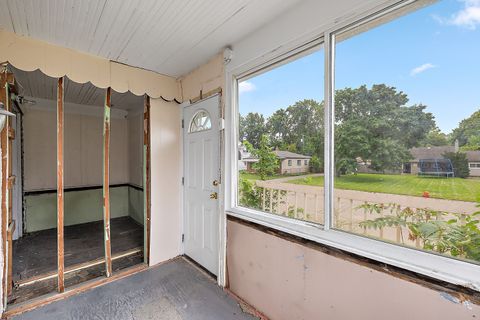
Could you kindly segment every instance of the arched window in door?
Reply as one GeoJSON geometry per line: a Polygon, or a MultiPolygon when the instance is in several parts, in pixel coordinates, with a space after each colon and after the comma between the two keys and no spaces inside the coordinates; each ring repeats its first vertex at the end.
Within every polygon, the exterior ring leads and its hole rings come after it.
{"type": "Polygon", "coordinates": [[[210,130],[212,126],[210,114],[205,110],[199,110],[193,117],[190,123],[189,129],[189,133],[201,132],[202,131],[210,130]]]}

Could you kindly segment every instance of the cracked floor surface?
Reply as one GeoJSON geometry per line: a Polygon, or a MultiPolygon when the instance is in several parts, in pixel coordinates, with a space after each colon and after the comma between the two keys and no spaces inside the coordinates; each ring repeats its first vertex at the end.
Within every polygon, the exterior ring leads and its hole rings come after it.
{"type": "Polygon", "coordinates": [[[198,320],[202,319],[217,320],[248,320],[257,318],[243,312],[238,303],[227,293],[217,286],[215,282],[198,269],[182,258],[177,258],[160,266],[154,267],[128,277],[96,288],[69,298],[38,308],[34,310],[11,318],[15,320],[43,319],[41,320],[60,319],[75,320],[79,319],[112,320],[198,320]]]}

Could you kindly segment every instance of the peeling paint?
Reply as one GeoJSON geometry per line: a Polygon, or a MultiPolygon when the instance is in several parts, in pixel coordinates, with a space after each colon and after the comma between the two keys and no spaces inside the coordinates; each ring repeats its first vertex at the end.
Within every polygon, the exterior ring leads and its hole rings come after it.
{"type": "Polygon", "coordinates": [[[451,295],[445,292],[442,292],[441,291],[440,296],[446,300],[447,300],[456,304],[462,303],[461,302],[459,298],[458,300],[458,298],[451,295]]]}

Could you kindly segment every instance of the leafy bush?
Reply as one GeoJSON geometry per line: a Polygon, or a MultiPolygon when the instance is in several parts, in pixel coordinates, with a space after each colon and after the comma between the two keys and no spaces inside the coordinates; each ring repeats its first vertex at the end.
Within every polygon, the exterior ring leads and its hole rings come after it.
{"type": "Polygon", "coordinates": [[[239,205],[250,208],[257,209],[261,209],[263,188],[260,188],[255,185],[255,183],[250,180],[241,178],[239,180],[239,205]]]}
{"type": "MultiPolygon", "coordinates": [[[[472,214],[454,213],[450,213],[423,208],[419,209],[403,208],[397,204],[374,204],[366,203],[358,207],[364,209],[367,213],[374,214],[380,214],[385,210],[389,211],[391,215],[389,215],[370,220],[360,222],[360,227],[367,228],[380,229],[386,227],[405,227],[409,230],[408,239],[414,241],[419,239],[423,245],[423,249],[437,252],[443,254],[450,254],[451,256],[480,261],[480,235],[479,222],[480,211],[472,214]]],[[[402,243],[404,243],[403,233],[401,236],[402,243]]]]}
{"type": "Polygon", "coordinates": [[[286,191],[280,190],[266,189],[262,187],[257,186],[255,182],[244,178],[240,178],[239,183],[239,204],[244,207],[261,210],[263,209],[263,205],[265,200],[265,211],[269,211],[271,206],[273,213],[277,212],[278,206],[284,203],[283,199],[286,194],[286,191]],[[272,193],[272,196],[269,194],[272,193]]]}
{"type": "Polygon", "coordinates": [[[335,164],[336,176],[339,177],[342,175],[344,175],[352,173],[357,173],[358,169],[357,163],[355,159],[345,158],[341,158],[343,159],[338,159],[335,164]]]}
{"type": "Polygon", "coordinates": [[[321,160],[315,154],[310,160],[309,164],[310,166],[310,171],[314,173],[318,173],[323,172],[323,164],[321,160]]]}
{"type": "Polygon", "coordinates": [[[444,154],[443,153],[443,157],[451,160],[454,169],[454,173],[455,177],[464,178],[468,177],[470,175],[468,163],[468,160],[465,153],[461,152],[448,152],[444,154]]]}
{"type": "Polygon", "coordinates": [[[303,178],[303,182],[307,185],[311,184],[313,180],[313,177],[309,176],[303,178]]]}
{"type": "Polygon", "coordinates": [[[279,167],[278,159],[276,155],[272,152],[269,143],[269,139],[267,135],[262,135],[260,143],[258,149],[254,149],[251,151],[253,155],[257,157],[258,161],[253,164],[253,167],[260,176],[261,180],[265,180],[266,176],[273,176],[279,167]]]}

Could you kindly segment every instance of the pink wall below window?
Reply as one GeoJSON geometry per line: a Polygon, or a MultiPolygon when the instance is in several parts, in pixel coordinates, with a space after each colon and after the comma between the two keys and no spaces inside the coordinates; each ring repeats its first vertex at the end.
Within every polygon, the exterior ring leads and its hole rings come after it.
{"type": "Polygon", "coordinates": [[[467,302],[460,302],[445,292],[440,292],[396,277],[325,253],[253,228],[234,221],[228,221],[227,230],[227,255],[228,277],[230,290],[273,320],[344,320],[349,319],[372,320],[416,320],[443,319],[447,320],[480,319],[480,306],[467,302]]]}

